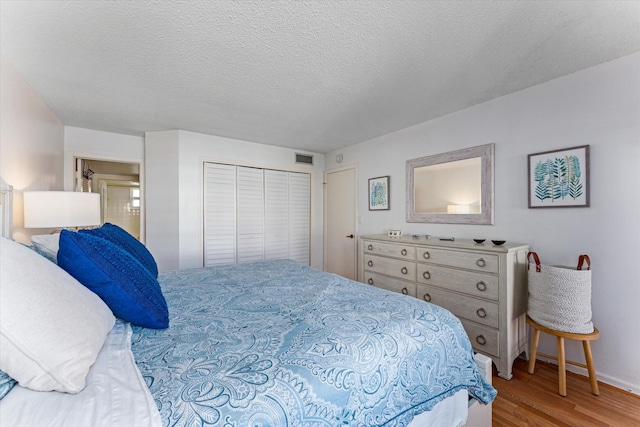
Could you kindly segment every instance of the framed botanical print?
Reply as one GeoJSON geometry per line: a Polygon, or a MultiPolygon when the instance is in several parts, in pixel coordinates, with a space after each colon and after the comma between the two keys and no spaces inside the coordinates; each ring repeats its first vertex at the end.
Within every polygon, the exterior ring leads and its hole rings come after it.
{"type": "Polygon", "coordinates": [[[590,203],[589,196],[589,145],[575,147],[532,154],[528,155],[528,178],[529,208],[574,207],[588,207],[590,203]]]}
{"type": "Polygon", "coordinates": [[[383,177],[372,178],[368,180],[369,184],[369,210],[373,211],[376,210],[390,210],[390,192],[389,190],[390,176],[381,176],[383,177]]]}

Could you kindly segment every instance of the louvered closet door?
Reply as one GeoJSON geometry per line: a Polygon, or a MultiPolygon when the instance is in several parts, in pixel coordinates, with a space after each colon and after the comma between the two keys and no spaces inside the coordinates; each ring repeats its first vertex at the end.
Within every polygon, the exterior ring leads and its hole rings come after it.
{"type": "Polygon", "coordinates": [[[250,168],[237,166],[237,262],[242,263],[247,262],[260,261],[264,259],[264,194],[263,169],[250,168]]]}
{"type": "Polygon", "coordinates": [[[288,224],[289,220],[288,211],[288,172],[271,170],[264,170],[265,212],[265,226],[264,259],[288,259],[288,224]]]}
{"type": "Polygon", "coordinates": [[[204,175],[204,265],[209,266],[222,264],[258,261],[265,259],[290,259],[309,265],[310,227],[310,175],[306,174],[209,163],[205,163],[204,175]]]}
{"type": "Polygon", "coordinates": [[[223,264],[236,263],[236,166],[209,163],[205,163],[204,184],[204,265],[209,266],[223,264]]]}
{"type": "Polygon", "coordinates": [[[310,175],[303,173],[296,173],[290,172],[289,177],[288,195],[289,203],[289,222],[288,226],[289,234],[288,242],[289,252],[288,258],[304,264],[309,265],[310,229],[310,175]]]}

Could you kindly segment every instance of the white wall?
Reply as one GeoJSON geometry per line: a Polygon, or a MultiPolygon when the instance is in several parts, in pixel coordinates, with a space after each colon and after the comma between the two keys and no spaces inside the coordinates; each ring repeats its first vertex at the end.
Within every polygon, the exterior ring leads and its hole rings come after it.
{"type": "MultiPolygon", "coordinates": [[[[343,164],[357,164],[359,172],[359,210],[361,214],[360,234],[384,233],[389,229],[400,229],[407,234],[415,233],[464,238],[487,238],[529,243],[546,264],[576,265],[579,254],[590,254],[593,268],[592,287],[593,320],[601,333],[600,339],[592,344],[598,379],[640,395],[640,342],[637,329],[640,324],[640,282],[636,268],[640,255],[640,52],[632,55],[554,80],[465,110],[344,149],[327,154],[325,160],[327,170],[336,167],[335,156],[343,153],[343,164]],[[405,160],[495,142],[495,226],[473,225],[419,224],[405,222],[405,160]],[[527,154],[589,144],[590,148],[591,208],[528,209],[527,186],[527,154]],[[367,210],[367,178],[391,175],[391,210],[371,212],[367,210]]],[[[569,360],[584,361],[580,343],[570,342],[566,345],[569,360]]],[[[539,349],[545,353],[556,354],[554,339],[543,334],[539,349]]]]}
{"type": "Polygon", "coordinates": [[[65,168],[64,189],[71,192],[74,188],[74,182],[73,171],[75,170],[74,157],[89,159],[134,163],[140,163],[141,167],[140,175],[142,180],[145,155],[144,149],[145,139],[141,136],[135,136],[68,126],[64,126],[64,133],[65,168]]]}
{"type": "Polygon", "coordinates": [[[203,242],[202,190],[203,186],[203,162],[208,161],[311,173],[312,185],[311,240],[311,265],[322,270],[323,260],[322,203],[324,156],[318,154],[314,155],[314,166],[298,165],[294,163],[296,150],[185,131],[149,132],[146,136],[147,180],[147,243],[154,256],[161,251],[169,251],[171,247],[179,248],[177,257],[171,258],[175,254],[167,254],[166,262],[158,263],[161,269],[201,267],[203,242]],[[160,212],[159,200],[163,200],[164,212],[160,212]],[[155,238],[165,232],[162,243],[155,238]],[[156,163],[163,164],[163,168],[158,168],[156,163]],[[171,192],[167,195],[168,188],[171,192]]]}
{"type": "Polygon", "coordinates": [[[12,185],[14,190],[13,205],[14,239],[27,244],[31,235],[45,233],[49,230],[37,229],[24,229],[22,192],[26,190],[63,190],[63,167],[64,127],[60,120],[29,86],[10,63],[1,58],[0,68],[0,185],[12,185]]]}
{"type": "Polygon", "coordinates": [[[179,269],[179,175],[178,162],[179,152],[178,148],[179,138],[179,131],[165,131],[163,132],[146,132],[145,137],[145,149],[146,163],[145,182],[147,182],[145,198],[146,214],[146,245],[156,260],[158,267],[161,271],[179,269]]]}

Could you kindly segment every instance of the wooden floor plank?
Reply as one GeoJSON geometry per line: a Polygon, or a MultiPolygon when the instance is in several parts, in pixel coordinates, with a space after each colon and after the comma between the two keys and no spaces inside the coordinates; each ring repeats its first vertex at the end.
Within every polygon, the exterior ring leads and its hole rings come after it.
{"type": "Polygon", "coordinates": [[[600,396],[592,395],[588,377],[583,376],[567,371],[567,396],[563,397],[558,394],[558,377],[557,366],[549,363],[537,361],[533,376],[527,372],[527,361],[517,358],[513,370],[513,378],[509,381],[497,377],[494,372],[493,383],[499,394],[493,404],[493,427],[530,426],[622,427],[640,427],[640,397],[600,382],[599,384],[600,396]]]}

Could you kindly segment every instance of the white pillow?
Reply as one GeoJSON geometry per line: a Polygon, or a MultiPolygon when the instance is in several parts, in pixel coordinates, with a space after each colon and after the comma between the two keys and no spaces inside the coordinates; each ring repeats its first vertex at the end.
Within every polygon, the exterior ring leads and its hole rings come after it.
{"type": "Polygon", "coordinates": [[[57,266],[23,245],[1,237],[0,249],[0,369],[16,380],[21,386],[40,391],[57,391],[77,393],[85,387],[87,373],[95,361],[108,333],[116,321],[111,311],[100,298],[57,266]]]}
{"type": "Polygon", "coordinates": [[[57,254],[59,249],[59,245],[60,233],[54,233],[56,234],[35,235],[30,237],[30,240],[37,251],[39,253],[57,264],[57,254]]]}

